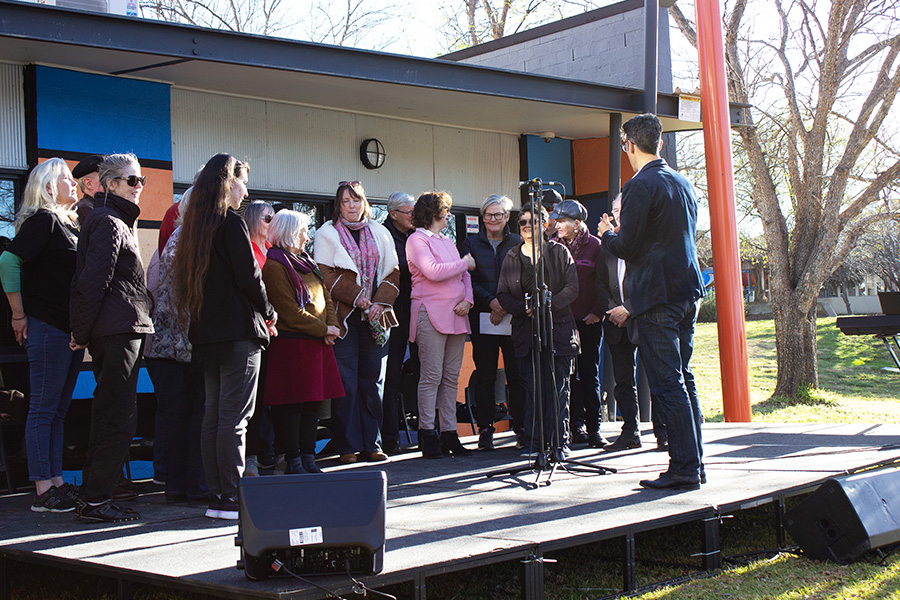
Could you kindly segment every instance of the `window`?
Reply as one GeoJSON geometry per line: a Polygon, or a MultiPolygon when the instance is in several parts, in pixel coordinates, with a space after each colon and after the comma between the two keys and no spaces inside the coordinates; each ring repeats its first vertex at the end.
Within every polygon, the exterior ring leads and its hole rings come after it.
{"type": "Polygon", "coordinates": [[[14,224],[16,205],[16,181],[12,179],[0,178],[0,237],[5,237],[11,240],[15,234],[14,224]]]}

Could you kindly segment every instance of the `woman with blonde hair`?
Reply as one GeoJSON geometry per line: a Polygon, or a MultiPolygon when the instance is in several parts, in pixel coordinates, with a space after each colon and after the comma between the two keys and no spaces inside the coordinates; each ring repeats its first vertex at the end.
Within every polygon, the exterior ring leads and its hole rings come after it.
{"type": "Polygon", "coordinates": [[[258,265],[254,257],[247,226],[235,210],[247,195],[249,166],[226,154],[217,154],[209,160],[198,176],[184,218],[173,265],[175,290],[181,318],[190,322],[188,336],[192,346],[192,358],[200,362],[203,368],[206,400],[201,437],[201,453],[210,494],[207,517],[234,520],[238,519],[237,486],[244,469],[244,448],[247,423],[254,409],[261,353],[275,333],[276,313],[268,301],[258,265]]]}
{"type": "Polygon", "coordinates": [[[13,329],[18,343],[25,347],[29,362],[30,398],[25,435],[28,459],[29,479],[35,482],[36,498],[30,509],[36,512],[68,512],[75,509],[75,490],[62,480],[62,463],[64,423],[84,352],[69,348],[69,298],[71,281],[74,273],[77,242],[76,214],[72,209],[76,199],[76,184],[64,160],[54,157],[36,166],[30,175],[23,200],[15,219],[16,236],[0,257],[0,278],[11,308],[13,329]]]}

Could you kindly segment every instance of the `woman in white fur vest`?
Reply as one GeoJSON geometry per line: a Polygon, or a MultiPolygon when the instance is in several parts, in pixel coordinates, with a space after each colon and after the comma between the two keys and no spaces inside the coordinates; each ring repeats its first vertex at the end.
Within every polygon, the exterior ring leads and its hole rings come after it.
{"type": "Polygon", "coordinates": [[[325,285],[331,295],[340,330],[334,349],[346,396],[332,401],[332,432],[341,463],[387,460],[387,455],[382,452],[380,430],[382,419],[382,362],[386,359],[387,335],[393,314],[393,304],[398,294],[400,274],[397,255],[392,237],[385,227],[370,219],[371,211],[361,182],[340,182],[336,192],[332,219],[315,232],[314,258],[320,267],[325,285]]]}

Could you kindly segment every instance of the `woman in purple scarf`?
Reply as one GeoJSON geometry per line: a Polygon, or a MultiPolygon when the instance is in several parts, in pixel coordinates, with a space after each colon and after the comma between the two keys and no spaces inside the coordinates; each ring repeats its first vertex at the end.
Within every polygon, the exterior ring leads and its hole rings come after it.
{"type": "Polygon", "coordinates": [[[322,400],[345,396],[333,348],[340,331],[330,295],[325,288],[322,274],[315,262],[304,249],[309,239],[308,233],[309,217],[297,211],[283,210],[275,215],[269,227],[269,241],[271,245],[262,274],[269,299],[279,316],[277,327],[279,335],[272,342],[269,348],[264,403],[271,408],[276,437],[276,446],[284,451],[289,473],[321,473],[315,462],[315,449],[318,415],[322,400]]]}
{"type": "Polygon", "coordinates": [[[325,286],[332,298],[340,332],[334,350],[346,395],[332,402],[332,430],[335,446],[342,463],[387,460],[387,455],[382,452],[380,430],[382,419],[382,362],[386,359],[387,325],[385,311],[391,311],[399,290],[399,273],[398,260],[392,236],[385,227],[370,219],[371,212],[361,182],[340,182],[336,192],[332,220],[318,229],[315,236],[314,255],[323,275],[325,286]]]}

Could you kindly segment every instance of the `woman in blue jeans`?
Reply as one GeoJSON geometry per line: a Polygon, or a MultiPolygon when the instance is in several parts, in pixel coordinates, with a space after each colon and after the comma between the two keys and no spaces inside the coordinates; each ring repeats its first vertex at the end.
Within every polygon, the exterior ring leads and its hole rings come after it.
{"type": "Polygon", "coordinates": [[[62,480],[62,462],[64,423],[83,356],[84,350],[72,351],[69,346],[69,289],[74,272],[77,243],[77,215],[71,210],[76,200],[76,184],[65,162],[59,158],[53,158],[35,167],[30,175],[23,200],[15,219],[16,235],[0,258],[0,277],[12,311],[12,325],[18,343],[24,346],[28,355],[30,380],[29,409],[26,426],[29,479],[35,482],[37,496],[30,509],[36,512],[68,512],[75,509],[75,490],[62,480]]]}
{"type": "Polygon", "coordinates": [[[384,226],[370,219],[371,211],[361,182],[340,182],[336,192],[333,219],[316,230],[314,246],[314,257],[323,275],[325,286],[332,298],[341,334],[333,347],[346,395],[332,402],[332,427],[336,449],[342,463],[387,460],[387,455],[381,450],[382,396],[382,362],[387,358],[386,311],[393,316],[393,304],[399,292],[400,273],[397,254],[392,236],[384,226]]]}
{"type": "Polygon", "coordinates": [[[175,291],[181,318],[190,321],[188,337],[192,345],[192,359],[203,366],[206,402],[201,434],[201,454],[210,494],[207,517],[231,520],[238,519],[237,487],[244,470],[244,448],[247,425],[254,408],[261,352],[275,333],[276,313],[268,301],[261,278],[261,271],[254,257],[247,225],[236,211],[247,194],[249,166],[226,154],[218,154],[210,159],[197,177],[183,222],[174,262],[175,291]]]}

